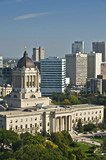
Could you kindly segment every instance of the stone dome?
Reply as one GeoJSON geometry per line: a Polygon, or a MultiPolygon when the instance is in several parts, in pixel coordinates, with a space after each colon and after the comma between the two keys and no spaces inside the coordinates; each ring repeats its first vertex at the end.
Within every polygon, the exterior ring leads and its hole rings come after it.
{"type": "Polygon", "coordinates": [[[28,57],[28,54],[25,50],[23,57],[19,60],[17,64],[17,68],[24,68],[22,67],[29,68],[35,68],[34,62],[31,60],[32,59],[28,57]]]}

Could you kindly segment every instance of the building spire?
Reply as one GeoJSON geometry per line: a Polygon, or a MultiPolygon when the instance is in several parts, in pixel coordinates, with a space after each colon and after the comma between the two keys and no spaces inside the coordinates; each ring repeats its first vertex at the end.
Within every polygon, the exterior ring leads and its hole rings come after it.
{"type": "Polygon", "coordinates": [[[25,51],[27,52],[27,48],[28,47],[24,46],[25,51]]]}

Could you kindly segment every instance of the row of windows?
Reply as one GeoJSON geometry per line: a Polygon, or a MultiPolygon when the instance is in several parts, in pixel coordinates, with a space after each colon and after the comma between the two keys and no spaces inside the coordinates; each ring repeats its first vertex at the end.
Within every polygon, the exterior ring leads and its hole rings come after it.
{"type": "MultiPolygon", "coordinates": [[[[92,111],[93,112],[88,112],[88,116],[89,115],[92,114],[96,114],[101,113],[101,111],[97,112],[96,110],[96,112],[92,111]]],[[[76,113],[76,116],[80,115],[81,117],[82,113],[78,113],[80,114],[76,113]]],[[[87,112],[84,112],[84,116],[85,114],[86,116],[87,112]]]]}
{"type": "MultiPolygon", "coordinates": [[[[17,124],[15,127],[16,131],[18,129],[23,129],[23,125],[20,125],[20,128],[17,124]]],[[[36,128],[38,126],[36,122],[35,125],[30,124],[30,128],[35,127],[36,128]]],[[[25,124],[25,128],[28,128],[28,124],[25,124]]],[[[42,123],[40,123],[40,127],[42,127],[42,123]]],[[[10,126],[10,129],[12,129],[12,126],[10,126]]]]}
{"type": "MultiPolygon", "coordinates": [[[[16,123],[20,121],[21,122],[25,121],[26,123],[29,119],[29,121],[35,120],[36,122],[37,118],[37,117],[33,118],[28,118],[30,119],[26,118],[25,120],[21,119],[20,120],[16,119],[15,122],[16,123]]],[[[10,120],[10,123],[13,123],[13,120],[10,120]]],[[[42,120],[42,116],[40,116],[40,120],[42,120]]]]}
{"type": "MultiPolygon", "coordinates": [[[[94,117],[91,118],[89,116],[87,119],[85,116],[83,120],[85,121],[94,120],[96,119],[97,121],[98,118],[101,119],[101,116],[97,117],[98,116],[94,117]]],[[[78,120],[77,118],[74,122],[74,118],[72,121],[73,124],[75,121],[78,122],[78,120]]]]}
{"type": "MultiPolygon", "coordinates": [[[[18,129],[23,129],[23,125],[19,125],[21,126],[19,128],[17,124],[15,127],[16,131],[18,129]]],[[[37,123],[35,123],[35,125],[30,124],[30,128],[35,127],[35,128],[38,127],[37,123]]],[[[25,128],[28,128],[28,124],[25,124],[25,128]]],[[[39,127],[42,127],[42,123],[38,124],[41,126],[39,127]]],[[[50,126],[49,121],[47,125],[49,126],[49,124],[50,126]]],[[[10,126],[10,129],[12,129],[12,126],[10,126]]]]}

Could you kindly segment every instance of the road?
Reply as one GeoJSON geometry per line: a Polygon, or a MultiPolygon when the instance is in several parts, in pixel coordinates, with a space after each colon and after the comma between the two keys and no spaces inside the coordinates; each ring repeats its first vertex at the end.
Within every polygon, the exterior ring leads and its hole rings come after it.
{"type": "Polygon", "coordinates": [[[77,135],[73,132],[70,133],[72,137],[75,142],[84,142],[97,145],[97,146],[101,146],[101,143],[94,141],[92,141],[92,137],[93,138],[96,136],[106,137],[106,131],[102,132],[103,131],[100,131],[96,133],[92,132],[94,133],[83,134],[83,133],[77,135]]]}

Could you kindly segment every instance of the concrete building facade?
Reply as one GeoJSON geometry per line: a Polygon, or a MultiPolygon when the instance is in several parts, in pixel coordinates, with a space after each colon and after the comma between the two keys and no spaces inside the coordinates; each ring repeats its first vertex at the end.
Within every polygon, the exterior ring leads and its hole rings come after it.
{"type": "Polygon", "coordinates": [[[43,96],[52,96],[53,92],[57,93],[58,94],[64,93],[64,92],[66,85],[66,60],[64,58],[54,57],[51,57],[47,58],[43,60],[41,60],[41,92],[43,96]]]}
{"type": "Polygon", "coordinates": [[[97,78],[97,75],[101,74],[101,69],[102,57],[102,53],[97,53],[93,52],[88,54],[87,63],[87,78],[97,78]]]}
{"type": "Polygon", "coordinates": [[[78,53],[76,54],[69,54],[65,56],[66,58],[66,77],[70,77],[70,81],[72,86],[84,86],[86,82],[87,74],[87,54],[82,54],[78,53]]]}
{"type": "Polygon", "coordinates": [[[33,61],[41,61],[39,60],[44,59],[44,48],[40,46],[39,48],[33,48],[33,53],[32,57],[33,61]]]}
{"type": "Polygon", "coordinates": [[[86,84],[86,93],[88,94],[89,93],[93,93],[106,94],[106,75],[98,75],[97,78],[91,78],[87,79],[86,84]]]}
{"type": "Polygon", "coordinates": [[[94,51],[96,53],[102,53],[102,62],[106,62],[106,42],[93,42],[92,45],[92,51],[94,51]]]}
{"type": "Polygon", "coordinates": [[[7,130],[12,130],[20,134],[21,133],[29,132],[30,133],[34,134],[43,132],[44,134],[45,132],[50,134],[53,132],[59,132],[63,130],[70,132],[76,127],[79,118],[80,120],[81,118],[83,126],[85,124],[92,123],[96,124],[103,123],[104,111],[104,106],[99,106],[86,104],[82,104],[80,105],[66,106],[62,107],[52,106],[38,108],[38,106],[35,111],[34,109],[19,111],[21,110],[15,111],[0,112],[0,128],[3,128],[7,130]]]}

